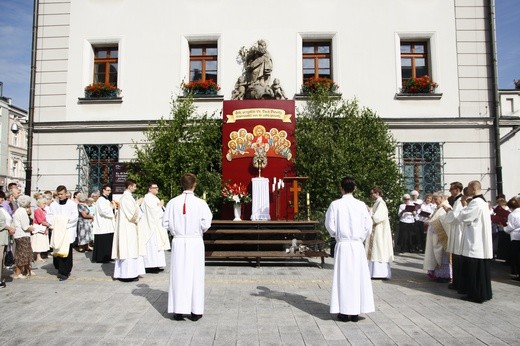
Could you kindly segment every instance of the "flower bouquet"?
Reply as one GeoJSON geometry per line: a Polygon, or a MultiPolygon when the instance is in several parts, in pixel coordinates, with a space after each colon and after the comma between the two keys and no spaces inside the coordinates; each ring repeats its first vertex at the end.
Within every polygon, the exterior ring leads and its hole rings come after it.
{"type": "Polygon", "coordinates": [[[324,91],[330,94],[334,94],[338,91],[338,86],[334,83],[333,79],[317,77],[319,78],[312,77],[312,78],[306,80],[301,88],[301,92],[304,94],[314,93],[318,91],[324,91]]]}
{"type": "Polygon", "coordinates": [[[236,203],[247,203],[251,202],[251,197],[248,192],[246,187],[241,183],[233,183],[229,182],[224,185],[222,191],[222,195],[225,201],[236,203]]]}
{"type": "Polygon", "coordinates": [[[99,83],[93,83],[85,87],[84,91],[85,93],[85,98],[114,98],[118,97],[121,90],[115,86],[110,83],[97,82],[99,83]]]}
{"type": "Polygon", "coordinates": [[[425,75],[417,78],[411,78],[406,81],[403,86],[400,92],[410,94],[425,94],[434,92],[434,89],[439,85],[431,79],[429,75],[425,75]]]}
{"type": "Polygon", "coordinates": [[[200,80],[196,81],[192,81],[188,83],[182,82],[181,87],[185,95],[216,95],[219,90],[220,90],[220,86],[215,82],[210,79],[204,81],[200,80]]]}

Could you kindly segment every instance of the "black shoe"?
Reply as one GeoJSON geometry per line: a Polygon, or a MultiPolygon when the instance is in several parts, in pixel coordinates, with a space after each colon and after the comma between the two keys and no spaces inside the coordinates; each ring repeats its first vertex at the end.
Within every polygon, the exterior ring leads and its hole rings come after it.
{"type": "Polygon", "coordinates": [[[338,320],[342,321],[343,322],[348,322],[349,320],[349,315],[347,315],[339,313],[337,316],[338,320]]]}
{"type": "Polygon", "coordinates": [[[5,288],[6,286],[6,285],[5,281],[1,281],[3,282],[0,282],[0,288],[5,288]]]}
{"type": "Polygon", "coordinates": [[[182,314],[174,314],[173,317],[173,319],[177,321],[181,321],[185,319],[184,318],[182,314]]]}
{"type": "Polygon", "coordinates": [[[65,281],[69,278],[68,277],[67,275],[59,275],[59,281],[65,281]]]}
{"type": "Polygon", "coordinates": [[[145,272],[148,273],[156,274],[159,273],[159,268],[155,267],[150,267],[152,268],[145,268],[145,272]]]}
{"type": "Polygon", "coordinates": [[[358,322],[359,320],[359,315],[350,315],[350,320],[353,322],[358,322]]]}
{"type": "Polygon", "coordinates": [[[191,313],[191,320],[193,321],[197,321],[202,318],[203,315],[201,313],[200,315],[198,314],[191,313]]]}

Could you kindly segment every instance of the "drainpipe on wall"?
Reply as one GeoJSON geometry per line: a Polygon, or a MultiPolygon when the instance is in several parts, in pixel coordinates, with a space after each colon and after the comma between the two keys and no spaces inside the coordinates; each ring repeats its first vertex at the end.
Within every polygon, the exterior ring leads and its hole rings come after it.
{"type": "Polygon", "coordinates": [[[492,70],[493,98],[494,126],[494,136],[495,158],[496,191],[498,195],[503,193],[502,167],[501,162],[500,133],[500,114],[501,116],[498,88],[498,75],[497,56],[496,41],[495,8],[495,0],[490,0],[489,5],[489,18],[490,36],[491,52],[492,70]]]}
{"type": "Polygon", "coordinates": [[[34,120],[34,110],[35,88],[36,65],[37,51],[38,18],[39,12],[39,0],[34,0],[33,11],[32,45],[31,65],[30,84],[30,92],[28,116],[27,149],[27,157],[25,169],[26,176],[25,179],[25,195],[31,195],[32,171],[33,136],[34,120]]]}

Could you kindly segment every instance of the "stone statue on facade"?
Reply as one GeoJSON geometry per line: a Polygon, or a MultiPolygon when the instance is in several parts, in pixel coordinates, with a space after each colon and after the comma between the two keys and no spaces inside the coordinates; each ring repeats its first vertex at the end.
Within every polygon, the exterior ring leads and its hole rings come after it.
{"type": "Polygon", "coordinates": [[[267,50],[267,45],[265,40],[258,40],[255,45],[247,49],[243,46],[239,52],[239,61],[244,67],[243,75],[239,77],[235,85],[232,95],[232,100],[255,99],[287,99],[278,79],[273,80],[275,81],[271,85],[271,74],[273,66],[272,58],[267,50]]]}

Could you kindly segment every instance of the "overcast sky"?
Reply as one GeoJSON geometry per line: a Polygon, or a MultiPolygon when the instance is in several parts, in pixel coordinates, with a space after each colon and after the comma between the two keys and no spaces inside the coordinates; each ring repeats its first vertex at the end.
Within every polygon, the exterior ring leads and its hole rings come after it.
{"type": "MultiPolygon", "coordinates": [[[[28,109],[30,72],[30,65],[32,30],[32,0],[0,0],[0,80],[3,84],[3,96],[12,98],[14,105],[24,109],[28,109]]],[[[520,0],[496,0],[496,11],[499,80],[499,89],[514,89],[513,79],[520,79],[520,0]]]]}

